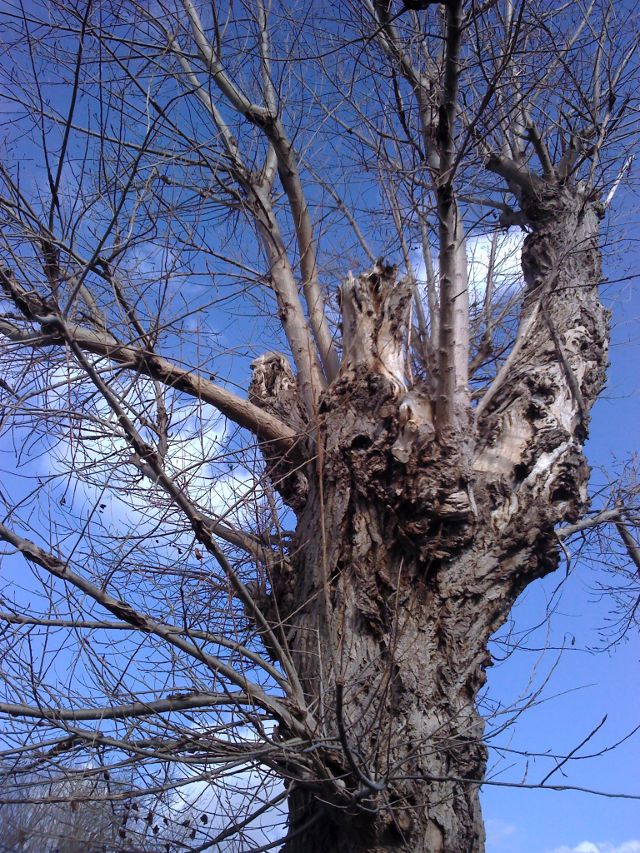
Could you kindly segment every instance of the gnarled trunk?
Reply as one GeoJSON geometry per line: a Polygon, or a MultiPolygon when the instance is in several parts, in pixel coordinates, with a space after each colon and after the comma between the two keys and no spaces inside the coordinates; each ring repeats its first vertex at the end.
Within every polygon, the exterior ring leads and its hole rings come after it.
{"type": "Polygon", "coordinates": [[[482,742],[483,724],[475,708],[475,696],[484,679],[483,659],[466,641],[464,627],[452,616],[433,560],[423,560],[410,544],[395,511],[372,502],[345,482],[329,491],[322,504],[318,494],[312,496],[298,534],[306,539],[298,580],[298,599],[307,603],[292,619],[287,637],[319,724],[315,739],[329,778],[325,784],[294,786],[291,796],[291,831],[315,817],[318,821],[290,839],[284,850],[363,851],[388,850],[433,851],[482,849],[483,833],[476,780],[483,778],[486,756],[482,742]],[[307,580],[314,570],[328,580],[320,590],[307,580]],[[325,519],[325,535],[317,536],[317,518],[325,519]]]}
{"type": "MultiPolygon", "coordinates": [[[[377,265],[370,274],[347,280],[341,294],[344,357],[339,375],[322,396],[318,420],[309,427],[311,453],[306,463],[268,456],[272,477],[299,515],[291,563],[273,573],[271,597],[264,602],[273,623],[293,657],[314,723],[304,759],[283,760],[281,771],[290,783],[290,835],[284,851],[483,851],[484,837],[478,795],[486,764],[482,722],[475,705],[488,662],[487,642],[506,618],[517,595],[530,582],[556,568],[559,555],[553,527],[584,510],[588,471],[581,452],[591,405],[603,383],[606,354],[606,314],[597,299],[599,267],[597,210],[577,192],[540,186],[536,198],[523,202],[532,230],[524,245],[525,294],[519,334],[512,355],[480,406],[444,432],[436,429],[437,417],[427,383],[411,382],[406,361],[412,287],[408,280],[397,282],[394,268],[377,265]]],[[[277,411],[279,382],[261,366],[266,393],[256,381],[253,400],[277,411]]],[[[273,356],[268,370],[282,372],[273,356]]]]}

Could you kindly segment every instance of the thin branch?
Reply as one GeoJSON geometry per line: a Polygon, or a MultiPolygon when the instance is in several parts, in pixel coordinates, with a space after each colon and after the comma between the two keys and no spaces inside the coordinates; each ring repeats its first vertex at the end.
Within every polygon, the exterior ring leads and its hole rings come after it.
{"type": "Polygon", "coordinates": [[[547,781],[553,775],[564,765],[571,759],[573,755],[593,737],[597,733],[607,720],[607,714],[602,719],[583,740],[562,759],[555,766],[541,781],[539,785],[544,786],[547,781]]]}
{"type": "MultiPolygon", "coordinates": [[[[89,630],[126,631],[138,630],[136,626],[132,626],[130,622],[121,622],[102,620],[48,618],[28,617],[17,613],[0,612],[0,620],[9,624],[31,627],[58,627],[76,630],[83,629],[89,630]]],[[[222,635],[167,623],[167,627],[174,633],[182,636],[227,648],[245,657],[263,669],[277,682],[283,683],[282,674],[256,651],[231,638],[222,635]]]]}
{"type": "Polygon", "coordinates": [[[640,547],[631,534],[627,525],[624,521],[620,520],[614,522],[617,530],[630,558],[634,564],[639,575],[640,575],[640,547]]]}
{"type": "Polygon", "coordinates": [[[147,614],[135,609],[127,602],[117,599],[85,578],[72,571],[65,562],[52,554],[48,553],[34,543],[20,536],[0,522],[0,538],[10,544],[28,561],[39,565],[52,575],[70,584],[88,596],[118,618],[128,623],[134,628],[155,636],[174,646],[209,667],[212,671],[220,673],[243,690],[243,695],[251,696],[254,702],[272,713],[289,716],[277,699],[267,696],[259,685],[251,682],[222,660],[205,652],[199,647],[181,638],[172,627],[151,617],[147,614]]]}
{"type": "MultiPolygon", "coordinates": [[[[93,332],[73,324],[66,324],[67,334],[83,351],[97,355],[158,381],[168,387],[176,389],[213,406],[220,412],[264,441],[272,442],[279,451],[286,453],[295,447],[300,437],[289,427],[277,418],[189,369],[181,367],[165,358],[141,348],[119,343],[109,335],[93,332]]],[[[0,333],[16,343],[35,348],[44,348],[64,344],[59,334],[46,328],[41,333],[30,333],[5,320],[0,320],[0,333]]],[[[50,316],[49,320],[58,319],[50,316]]]]}
{"type": "Polygon", "coordinates": [[[621,516],[621,511],[618,507],[605,510],[584,518],[573,524],[562,526],[556,530],[556,535],[561,539],[565,539],[579,532],[618,520],[621,516]]]}

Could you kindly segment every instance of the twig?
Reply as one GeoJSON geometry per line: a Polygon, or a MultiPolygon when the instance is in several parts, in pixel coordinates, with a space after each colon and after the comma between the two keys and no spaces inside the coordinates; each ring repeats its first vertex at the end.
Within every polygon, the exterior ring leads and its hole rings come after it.
{"type": "Polygon", "coordinates": [[[349,745],[344,723],[343,704],[343,696],[344,684],[342,678],[336,679],[336,715],[339,738],[344,752],[350,767],[357,779],[364,785],[371,790],[377,792],[384,790],[385,786],[385,781],[377,782],[372,780],[361,771],[356,762],[349,745]]]}
{"type": "Polygon", "coordinates": [[[556,765],[544,778],[540,784],[541,787],[544,786],[548,779],[565,764],[570,760],[573,755],[597,733],[607,720],[607,715],[605,715],[597,726],[572,750],[559,762],[556,765]]]}

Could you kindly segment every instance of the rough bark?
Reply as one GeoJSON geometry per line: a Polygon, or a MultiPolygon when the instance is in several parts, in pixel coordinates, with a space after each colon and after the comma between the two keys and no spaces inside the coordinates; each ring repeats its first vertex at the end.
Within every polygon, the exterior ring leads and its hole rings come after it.
{"type": "MultiPolygon", "coordinates": [[[[599,301],[598,207],[578,192],[551,185],[522,203],[531,231],[525,242],[523,262],[527,288],[515,356],[477,411],[477,432],[463,442],[435,434],[432,401],[426,384],[409,384],[405,370],[412,283],[396,280],[395,269],[379,264],[367,275],[347,279],[341,294],[344,356],[339,376],[322,395],[315,453],[304,469],[307,492],[296,504],[298,518],[292,570],[275,572],[265,606],[289,647],[317,725],[307,763],[284,763],[281,771],[291,780],[290,831],[284,851],[483,851],[484,839],[478,794],[487,761],[475,699],[486,675],[488,639],[504,620],[519,592],[532,580],[555,569],[559,560],[555,524],[576,519],[585,506],[588,471],[581,450],[587,432],[588,411],[603,384],[606,359],[607,317],[599,301]]],[[[256,381],[253,402],[284,418],[283,412],[256,381]]]]}

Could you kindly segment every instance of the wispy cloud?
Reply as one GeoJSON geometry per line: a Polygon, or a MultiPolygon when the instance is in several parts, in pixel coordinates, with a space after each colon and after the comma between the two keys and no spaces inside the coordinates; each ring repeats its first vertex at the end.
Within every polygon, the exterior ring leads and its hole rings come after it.
{"type": "MultiPolygon", "coordinates": [[[[482,303],[487,287],[488,276],[491,274],[493,297],[503,298],[522,286],[523,280],[521,264],[521,253],[525,234],[518,229],[513,228],[490,237],[486,235],[468,237],[466,242],[468,269],[469,299],[472,307],[482,303]],[[492,250],[493,238],[496,242],[492,250]]],[[[414,256],[414,273],[418,282],[426,282],[426,269],[421,253],[416,252],[414,256]]],[[[437,274],[438,258],[434,256],[433,263],[437,274]]]]}
{"type": "Polygon", "coordinates": [[[545,852],[548,853],[640,853],[640,840],[630,840],[617,844],[607,841],[592,842],[590,841],[583,841],[573,847],[565,846],[561,846],[545,852]]]}

